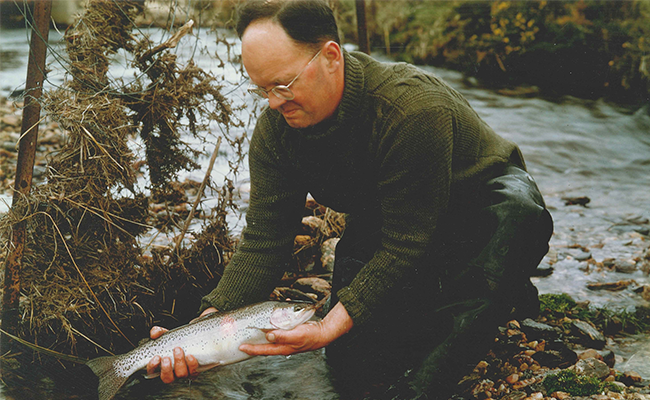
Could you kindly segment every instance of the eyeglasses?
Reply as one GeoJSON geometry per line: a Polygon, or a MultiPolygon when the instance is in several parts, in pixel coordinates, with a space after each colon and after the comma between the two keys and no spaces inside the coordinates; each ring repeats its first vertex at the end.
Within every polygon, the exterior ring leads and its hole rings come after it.
{"type": "Polygon", "coordinates": [[[269,98],[269,92],[271,92],[277,97],[281,99],[287,101],[292,101],[295,97],[294,93],[291,91],[290,87],[300,76],[306,69],[321,53],[322,49],[319,50],[307,64],[289,84],[285,85],[279,85],[275,86],[269,90],[266,90],[256,85],[251,84],[249,88],[247,89],[249,93],[256,95],[263,98],[269,98]]]}

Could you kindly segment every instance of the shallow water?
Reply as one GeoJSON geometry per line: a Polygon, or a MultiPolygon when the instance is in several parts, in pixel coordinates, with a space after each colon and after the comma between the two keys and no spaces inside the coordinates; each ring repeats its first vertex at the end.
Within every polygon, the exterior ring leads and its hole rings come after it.
{"type": "MultiPolygon", "coordinates": [[[[520,144],[529,169],[544,195],[555,222],[555,232],[551,242],[551,249],[541,267],[554,267],[553,274],[545,278],[533,278],[541,293],[568,293],[579,301],[587,300],[597,307],[626,308],[648,304],[633,288],[650,283],[646,272],[649,267],[642,259],[649,246],[647,238],[650,225],[650,106],[630,107],[613,104],[600,100],[584,100],[570,97],[554,98],[506,96],[485,88],[455,72],[425,67],[437,74],[463,93],[474,108],[496,132],[520,144]],[[612,272],[581,260],[582,254],[574,245],[583,246],[598,263],[611,259],[637,264],[637,271],[630,273],[612,272]],[[636,282],[624,290],[613,292],[588,290],[586,284],[596,282],[611,282],[631,278],[636,282]],[[564,197],[590,197],[587,207],[565,204],[564,197]]],[[[180,383],[167,387],[158,387],[150,383],[132,385],[120,394],[120,399],[153,398],[278,398],[337,398],[327,378],[312,379],[328,375],[320,352],[286,358],[279,357],[255,359],[236,365],[207,372],[191,385],[180,383]],[[141,387],[152,387],[153,393],[143,397],[141,387]],[[321,393],[323,397],[315,397],[313,393],[321,393]]],[[[29,43],[23,30],[2,30],[0,38],[0,95],[6,96],[23,82],[29,43]]],[[[634,369],[646,378],[650,378],[650,337],[638,335],[611,344],[618,357],[617,369],[634,369]]],[[[50,85],[59,85],[64,76],[56,71],[50,74],[50,85]]],[[[123,67],[125,76],[132,72],[118,54],[115,62],[123,67]]],[[[211,61],[196,52],[204,68],[211,68],[211,61]]],[[[215,176],[226,173],[227,167],[223,162],[215,172],[215,176]]],[[[233,95],[246,102],[241,90],[234,89],[233,95]]],[[[194,180],[202,180],[200,171],[189,175],[194,180]]],[[[49,37],[56,43],[61,37],[54,31],[49,37]]],[[[246,178],[245,171],[239,178],[245,188],[246,178]]],[[[187,46],[184,51],[192,51],[192,46],[187,46]]],[[[3,392],[7,397],[16,395],[3,392]]]]}

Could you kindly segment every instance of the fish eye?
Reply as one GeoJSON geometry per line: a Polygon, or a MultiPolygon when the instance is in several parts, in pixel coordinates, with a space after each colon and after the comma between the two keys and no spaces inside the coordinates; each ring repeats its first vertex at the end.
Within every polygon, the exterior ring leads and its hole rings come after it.
{"type": "Polygon", "coordinates": [[[305,308],[299,305],[295,305],[293,309],[294,312],[298,312],[303,310],[305,308]]]}

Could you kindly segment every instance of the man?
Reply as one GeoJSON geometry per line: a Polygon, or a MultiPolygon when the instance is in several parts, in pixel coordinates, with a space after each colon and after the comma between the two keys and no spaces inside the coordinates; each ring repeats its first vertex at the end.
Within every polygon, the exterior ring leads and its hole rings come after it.
{"type": "MultiPolygon", "coordinates": [[[[454,392],[457,380],[481,359],[493,339],[497,325],[513,315],[533,314],[538,310],[537,293],[528,278],[548,249],[553,223],[533,179],[525,171],[524,160],[517,146],[495,134],[471,108],[463,97],[440,80],[410,65],[380,63],[365,54],[342,50],[333,14],[323,1],[252,1],[242,8],[236,29],[242,41],[242,61],[252,83],[250,91],[267,99],[270,105],[259,118],[250,145],[251,194],[246,226],[239,246],[216,289],[204,298],[202,315],[217,310],[225,311],[267,298],[284,273],[300,223],[306,195],[310,193],[320,203],[347,214],[346,230],[336,250],[331,310],[319,324],[304,324],[290,331],[269,331],[267,345],[244,345],[239,349],[253,355],[286,355],[325,347],[335,382],[344,398],[410,398],[425,394],[440,399],[454,392]]],[[[148,367],[150,373],[159,368],[164,382],[196,374],[196,359],[176,348],[174,369],[169,359],[153,358],[148,367]]],[[[158,337],[163,329],[154,327],[150,336],[158,337]]]]}

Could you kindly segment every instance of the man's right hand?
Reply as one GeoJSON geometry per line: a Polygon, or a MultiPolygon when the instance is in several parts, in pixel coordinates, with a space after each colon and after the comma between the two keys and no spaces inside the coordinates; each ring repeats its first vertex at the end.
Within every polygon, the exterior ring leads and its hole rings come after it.
{"type": "MultiPolygon", "coordinates": [[[[186,356],[182,348],[176,347],[173,351],[174,360],[173,367],[171,357],[161,357],[158,355],[154,356],[147,365],[147,375],[153,375],[160,371],[160,378],[165,383],[172,383],[177,378],[195,378],[198,374],[197,370],[199,366],[197,359],[192,355],[186,356]]],[[[150,329],[150,338],[154,340],[169,330],[163,327],[155,326],[150,329]]],[[[199,318],[217,311],[215,307],[209,307],[202,312],[199,318]]]]}

